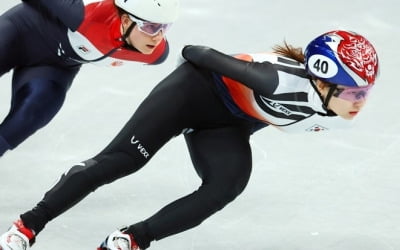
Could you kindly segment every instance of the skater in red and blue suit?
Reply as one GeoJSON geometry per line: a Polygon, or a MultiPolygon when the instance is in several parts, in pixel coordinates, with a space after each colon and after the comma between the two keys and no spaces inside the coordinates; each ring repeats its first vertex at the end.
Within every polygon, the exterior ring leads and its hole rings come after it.
{"type": "Polygon", "coordinates": [[[12,94],[10,111],[0,125],[0,157],[8,150],[13,149],[38,130],[48,124],[57,113],[63,104],[66,94],[82,64],[91,63],[109,66],[117,66],[131,62],[138,62],[148,64],[159,64],[165,60],[169,52],[168,42],[165,37],[165,32],[176,19],[178,14],[178,0],[159,0],[155,1],[139,0],[66,0],[62,1],[48,0],[26,0],[0,15],[0,76],[13,69],[12,82],[12,94]]]}
{"type": "MultiPolygon", "coordinates": [[[[71,208],[89,194],[101,186],[133,173],[140,169],[173,137],[183,133],[196,172],[201,180],[200,186],[192,192],[171,202],[149,217],[113,232],[99,245],[98,250],[136,250],[149,248],[151,243],[195,227],[230,203],[245,189],[252,171],[252,161],[250,137],[254,132],[265,126],[275,127],[284,131],[309,133],[336,128],[340,125],[338,121],[350,122],[363,107],[378,74],[378,59],[375,49],[362,35],[341,30],[326,33],[311,41],[304,52],[287,44],[276,47],[272,54],[259,53],[230,56],[213,49],[201,46],[186,46],[181,53],[188,62],[184,63],[157,85],[139,107],[120,132],[104,150],[92,158],[76,165],[66,172],[34,208],[20,215],[7,232],[0,236],[0,246],[5,250],[27,250],[47,223],[71,208]]],[[[130,194],[137,189],[133,186],[126,187],[126,192],[130,194]]],[[[211,241],[207,249],[213,249],[211,241]]],[[[141,206],[141,201],[137,200],[137,206],[141,206]]]]}

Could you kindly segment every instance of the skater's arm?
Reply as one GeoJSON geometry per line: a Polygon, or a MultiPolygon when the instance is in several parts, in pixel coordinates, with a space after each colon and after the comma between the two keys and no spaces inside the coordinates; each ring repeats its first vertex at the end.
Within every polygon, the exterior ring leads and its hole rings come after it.
{"type": "Polygon", "coordinates": [[[67,27],[73,31],[76,31],[82,22],[84,18],[84,5],[82,0],[22,0],[30,4],[39,6],[44,8],[52,15],[57,18],[67,27]]]}
{"type": "Polygon", "coordinates": [[[272,64],[268,62],[263,62],[261,63],[241,60],[225,54],[208,47],[190,45],[183,48],[182,53],[184,58],[195,65],[228,77],[242,83],[260,94],[266,95],[271,93],[271,87],[276,85],[270,83],[276,83],[278,79],[277,71],[274,69],[272,64]]]}

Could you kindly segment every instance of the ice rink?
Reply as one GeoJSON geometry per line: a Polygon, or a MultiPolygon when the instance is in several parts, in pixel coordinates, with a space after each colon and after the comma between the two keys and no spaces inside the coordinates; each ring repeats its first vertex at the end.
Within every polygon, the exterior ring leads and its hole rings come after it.
{"type": "MultiPolygon", "coordinates": [[[[272,127],[257,132],[251,139],[254,166],[250,182],[243,194],[221,211],[196,228],[151,244],[151,250],[390,250],[400,250],[400,117],[399,84],[395,78],[396,66],[399,62],[400,22],[398,0],[308,1],[283,0],[279,1],[255,0],[241,1],[197,0],[181,0],[181,16],[167,34],[171,47],[170,56],[164,64],[156,66],[136,65],[129,67],[105,68],[89,65],[83,67],[69,92],[64,106],[50,124],[0,159],[0,232],[3,233],[20,214],[33,207],[64,171],[80,161],[88,159],[105,147],[129,118],[141,101],[158,82],[174,69],[181,48],[187,44],[207,45],[227,53],[269,51],[273,45],[286,41],[295,46],[305,47],[310,40],[324,32],[335,29],[349,29],[365,35],[376,47],[380,58],[381,74],[365,108],[359,115],[352,129],[310,134],[285,134],[272,127]]],[[[131,224],[146,218],[168,203],[195,190],[200,182],[193,169],[182,135],[170,142],[139,172],[99,189],[73,208],[51,222],[38,237],[33,249],[54,250],[93,250],[111,232],[119,226],[131,224]]],[[[0,77],[0,120],[8,113],[10,100],[10,73],[0,77]]],[[[0,11],[3,12],[20,1],[0,0],[0,11]]]]}

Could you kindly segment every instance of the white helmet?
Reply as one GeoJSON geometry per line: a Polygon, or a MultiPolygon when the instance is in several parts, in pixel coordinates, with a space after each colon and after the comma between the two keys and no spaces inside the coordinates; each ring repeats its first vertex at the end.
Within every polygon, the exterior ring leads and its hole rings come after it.
{"type": "Polygon", "coordinates": [[[178,18],[179,2],[178,0],[114,0],[115,4],[122,9],[130,14],[139,18],[150,22],[159,23],[173,23],[178,18]]]}

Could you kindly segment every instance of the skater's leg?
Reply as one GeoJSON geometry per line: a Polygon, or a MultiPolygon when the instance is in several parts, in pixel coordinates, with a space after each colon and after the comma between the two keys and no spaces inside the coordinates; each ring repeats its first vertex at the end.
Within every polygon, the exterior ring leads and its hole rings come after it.
{"type": "MultiPolygon", "coordinates": [[[[19,51],[18,33],[16,28],[12,22],[8,19],[0,15],[0,33],[2,34],[0,37],[0,48],[4,48],[0,50],[0,76],[10,71],[17,64],[20,57],[19,51]]],[[[11,148],[11,147],[5,138],[0,134],[0,156],[6,151],[11,148]]]]}
{"type": "Polygon", "coordinates": [[[3,142],[0,147],[0,156],[6,151],[14,148],[39,129],[46,125],[55,115],[61,107],[65,98],[66,90],[58,86],[57,83],[43,79],[36,79],[26,83],[24,87],[15,94],[12,107],[9,113],[5,119],[0,125],[0,136],[3,142]]]}
{"type": "Polygon", "coordinates": [[[163,208],[153,216],[143,222],[130,226],[127,232],[133,234],[138,245],[143,249],[149,247],[151,241],[161,239],[170,235],[175,234],[194,227],[222,208],[237,197],[244,189],[248,182],[251,171],[251,150],[248,142],[249,138],[249,129],[241,127],[228,127],[219,129],[203,130],[191,133],[185,136],[195,168],[202,180],[202,184],[198,190],[189,195],[177,200],[163,208]]]}
{"type": "MultiPolygon", "coordinates": [[[[48,222],[70,208],[100,186],[115,180],[136,171],[146,164],[157,151],[172,137],[180,133],[192,116],[199,117],[196,113],[189,112],[192,99],[186,96],[185,91],[195,91],[205,95],[195,86],[199,86],[196,81],[192,87],[183,82],[184,86],[178,89],[184,93],[178,94],[176,90],[179,86],[175,86],[179,81],[181,73],[187,76],[190,72],[180,70],[167,78],[159,85],[152,92],[142,103],[131,118],[119,133],[103,151],[92,159],[77,165],[62,175],[57,184],[47,192],[42,201],[33,209],[21,215],[24,224],[38,234],[48,222]],[[183,107],[188,109],[188,115],[180,111],[183,107]]],[[[192,80],[196,80],[192,74],[192,80]]]]}
{"type": "Polygon", "coordinates": [[[43,127],[57,114],[64,102],[67,91],[73,79],[79,68],[66,70],[48,66],[39,67],[23,68],[15,70],[13,80],[11,104],[10,112],[0,125],[0,156],[8,150],[16,147],[27,138],[33,134],[39,129],[43,127]]]}
{"type": "MultiPolygon", "coordinates": [[[[92,191],[102,185],[134,172],[147,163],[151,158],[168,140],[177,135],[185,128],[192,128],[196,126],[209,125],[216,126],[215,121],[218,120],[224,123],[228,123],[232,120],[238,121],[226,109],[210,87],[209,79],[197,71],[189,64],[184,64],[160,83],[141,104],[135,113],[122,130],[102,152],[91,160],[73,167],[70,171],[63,175],[57,184],[47,192],[43,200],[33,209],[21,215],[24,224],[38,234],[48,222],[76,204],[92,191]]],[[[156,235],[161,237],[167,235],[169,230],[160,228],[156,235]]],[[[249,151],[246,136],[244,149],[249,151]]]]}
{"type": "Polygon", "coordinates": [[[167,124],[175,124],[176,120],[167,121],[162,119],[169,119],[168,115],[164,115],[154,116],[154,110],[146,108],[148,105],[141,105],[133,116],[113,141],[99,154],[92,159],[72,167],[69,171],[62,175],[58,183],[47,192],[41,202],[33,209],[21,215],[21,218],[26,226],[39,233],[48,222],[73,206],[99,187],[136,171],[146,164],[160,147],[178,132],[176,125],[167,126],[167,124]],[[154,124],[158,127],[163,124],[159,129],[145,124],[154,124]]]}
{"type": "Polygon", "coordinates": [[[60,180],[45,194],[43,199],[31,210],[25,213],[20,216],[26,227],[33,229],[37,235],[42,230],[49,221],[58,216],[73,206],[85,197],[91,192],[95,190],[100,186],[113,181],[119,178],[127,175],[137,170],[139,164],[135,162],[135,158],[131,155],[123,152],[117,152],[107,155],[100,155],[96,158],[85,161],[73,167],[61,176],[60,180]]]}

